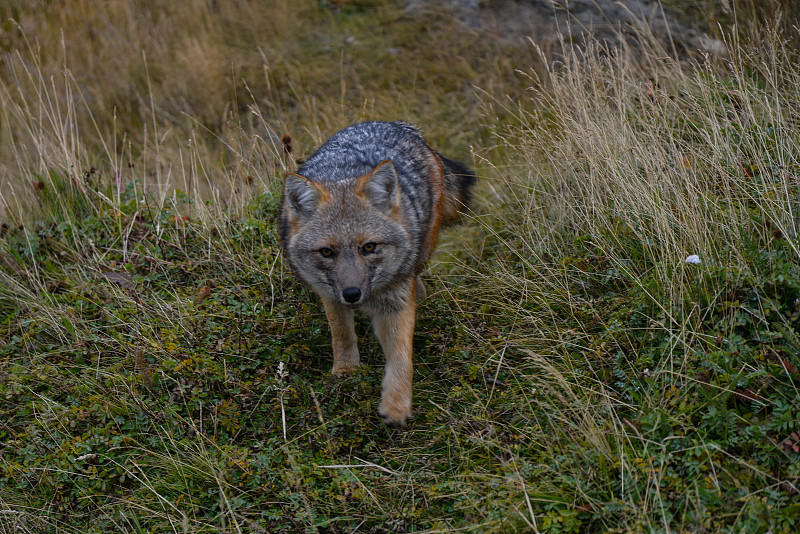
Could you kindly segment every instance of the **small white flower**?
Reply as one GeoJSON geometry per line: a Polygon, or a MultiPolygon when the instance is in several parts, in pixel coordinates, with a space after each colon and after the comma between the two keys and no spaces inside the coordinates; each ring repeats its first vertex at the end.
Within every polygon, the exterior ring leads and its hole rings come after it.
{"type": "Polygon", "coordinates": [[[280,361],[282,362],[279,362],[276,374],[276,377],[279,382],[281,382],[288,377],[289,372],[288,371],[285,367],[284,362],[280,361]]]}
{"type": "Polygon", "coordinates": [[[685,260],[685,264],[690,264],[697,265],[701,263],[700,257],[698,255],[692,254],[694,255],[689,255],[685,260]]]}

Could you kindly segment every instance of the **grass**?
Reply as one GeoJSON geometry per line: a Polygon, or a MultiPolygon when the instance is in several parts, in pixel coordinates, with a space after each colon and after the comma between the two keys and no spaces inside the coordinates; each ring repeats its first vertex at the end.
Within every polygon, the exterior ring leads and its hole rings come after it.
{"type": "Polygon", "coordinates": [[[634,55],[612,54],[597,44],[585,52],[568,51],[558,63],[540,60],[534,51],[461,37],[470,31],[444,15],[406,13],[387,2],[353,2],[334,10],[311,3],[172,5],[160,13],[117,3],[52,5],[36,25],[22,2],[5,5],[7,55],[0,74],[0,170],[6,185],[0,255],[0,525],[2,532],[790,532],[798,530],[800,331],[798,64],[795,53],[773,32],[752,47],[728,33],[728,59],[679,60],[643,33],[634,55]],[[376,417],[383,355],[364,320],[357,324],[365,366],[345,381],[330,377],[330,339],[321,305],[290,274],[278,251],[275,221],[282,173],[328,134],[356,119],[400,117],[418,122],[445,154],[472,161],[482,180],[468,224],[448,230],[427,275],[428,297],[421,308],[415,338],[415,417],[405,430],[388,429],[376,417]],[[284,132],[295,137],[291,156],[280,145],[284,132]],[[117,47],[96,50],[92,38],[117,47]]]}

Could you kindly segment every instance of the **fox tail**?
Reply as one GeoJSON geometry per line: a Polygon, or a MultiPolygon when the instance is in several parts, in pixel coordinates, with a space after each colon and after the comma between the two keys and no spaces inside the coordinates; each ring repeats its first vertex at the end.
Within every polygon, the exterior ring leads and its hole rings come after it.
{"type": "Polygon", "coordinates": [[[456,222],[460,219],[463,212],[468,207],[472,197],[471,189],[474,185],[476,181],[476,176],[474,172],[465,165],[459,162],[451,160],[437,153],[442,165],[444,173],[445,201],[444,214],[444,224],[456,222]]]}

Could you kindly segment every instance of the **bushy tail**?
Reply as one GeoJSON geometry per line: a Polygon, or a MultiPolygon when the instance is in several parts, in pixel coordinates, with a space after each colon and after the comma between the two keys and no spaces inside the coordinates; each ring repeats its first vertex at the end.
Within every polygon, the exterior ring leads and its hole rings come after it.
{"type": "Polygon", "coordinates": [[[465,165],[459,162],[451,160],[437,153],[441,161],[444,173],[445,199],[445,205],[443,215],[443,222],[446,224],[456,222],[461,218],[461,214],[466,210],[471,200],[471,189],[474,185],[476,181],[476,176],[474,172],[465,165]]]}

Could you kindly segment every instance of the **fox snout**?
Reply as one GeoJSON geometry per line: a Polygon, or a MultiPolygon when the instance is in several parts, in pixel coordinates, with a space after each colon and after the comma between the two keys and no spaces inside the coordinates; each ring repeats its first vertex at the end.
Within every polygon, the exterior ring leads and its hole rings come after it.
{"type": "Polygon", "coordinates": [[[371,293],[369,287],[369,281],[365,280],[361,282],[353,280],[345,280],[339,279],[338,282],[334,282],[334,294],[336,299],[343,304],[349,307],[355,307],[365,302],[371,293]]]}
{"type": "Polygon", "coordinates": [[[329,279],[333,293],[333,297],[345,306],[354,307],[364,303],[369,297],[371,293],[371,276],[367,265],[359,255],[351,250],[350,247],[342,246],[339,254],[334,260],[329,273],[329,279]]]}

